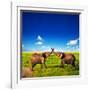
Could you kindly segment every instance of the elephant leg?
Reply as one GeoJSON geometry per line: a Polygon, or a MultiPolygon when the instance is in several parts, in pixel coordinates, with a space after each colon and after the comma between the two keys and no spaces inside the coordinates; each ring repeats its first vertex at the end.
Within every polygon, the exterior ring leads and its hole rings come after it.
{"type": "Polygon", "coordinates": [[[44,63],[45,68],[47,68],[47,66],[45,62],[44,63]]]}
{"type": "Polygon", "coordinates": [[[41,70],[45,65],[45,61],[43,57],[41,60],[41,70]]]}
{"type": "Polygon", "coordinates": [[[64,67],[65,61],[63,60],[61,60],[61,66],[59,67],[64,67]]]}
{"type": "Polygon", "coordinates": [[[72,65],[73,66],[75,67],[75,62],[73,62],[72,65]]]}
{"type": "Polygon", "coordinates": [[[33,72],[33,68],[34,68],[36,64],[32,64],[32,70],[33,72]]]}
{"type": "Polygon", "coordinates": [[[75,66],[75,61],[71,59],[70,62],[70,63],[74,68],[75,66]]]}
{"type": "Polygon", "coordinates": [[[46,69],[47,67],[46,65],[45,62],[41,64],[41,69],[45,67],[46,69]]]}

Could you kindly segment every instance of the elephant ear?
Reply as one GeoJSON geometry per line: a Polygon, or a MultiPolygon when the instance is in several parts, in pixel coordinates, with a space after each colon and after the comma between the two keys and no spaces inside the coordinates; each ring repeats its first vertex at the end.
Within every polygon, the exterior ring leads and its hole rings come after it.
{"type": "Polygon", "coordinates": [[[46,58],[46,54],[44,53],[42,53],[42,55],[45,59],[46,58]]]}
{"type": "Polygon", "coordinates": [[[65,56],[65,54],[63,53],[61,53],[61,58],[62,60],[65,56]]]}

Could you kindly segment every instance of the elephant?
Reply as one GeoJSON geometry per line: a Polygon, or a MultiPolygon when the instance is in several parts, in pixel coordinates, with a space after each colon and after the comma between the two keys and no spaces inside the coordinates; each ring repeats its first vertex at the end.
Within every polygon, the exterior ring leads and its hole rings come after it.
{"type": "Polygon", "coordinates": [[[57,52],[56,51],[56,55],[61,59],[61,65],[63,68],[64,64],[70,64],[75,67],[75,61],[76,59],[74,55],[70,53],[57,52]]]}
{"type": "Polygon", "coordinates": [[[45,63],[48,56],[50,56],[50,52],[45,52],[41,54],[39,53],[34,53],[31,57],[32,71],[34,67],[36,64],[41,64],[41,69],[43,66],[47,68],[46,64],[45,63]]]}

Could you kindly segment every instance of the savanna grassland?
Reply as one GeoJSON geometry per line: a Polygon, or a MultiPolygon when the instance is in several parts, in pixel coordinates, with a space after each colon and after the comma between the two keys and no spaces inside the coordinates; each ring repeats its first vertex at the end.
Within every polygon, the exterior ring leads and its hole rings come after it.
{"type": "MultiPolygon", "coordinates": [[[[51,55],[47,58],[46,62],[47,68],[42,68],[41,70],[41,65],[40,64],[36,64],[36,67],[35,65],[34,70],[32,74],[33,74],[32,77],[41,77],[56,76],[66,76],[75,75],[79,75],[79,52],[75,52],[73,53],[76,59],[75,62],[75,67],[71,66],[73,65],[69,65],[65,64],[64,67],[65,68],[60,67],[61,62],[60,58],[59,58],[55,55],[51,55]]],[[[32,55],[32,53],[30,52],[22,52],[22,62],[21,60],[22,64],[22,67],[29,67],[27,68],[31,67],[30,59],[32,55]]]]}

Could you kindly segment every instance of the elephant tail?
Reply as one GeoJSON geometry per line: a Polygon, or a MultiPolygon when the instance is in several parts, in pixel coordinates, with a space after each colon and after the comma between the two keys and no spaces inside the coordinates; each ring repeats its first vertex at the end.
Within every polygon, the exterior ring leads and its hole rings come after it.
{"type": "Polygon", "coordinates": [[[75,61],[76,59],[74,55],[73,56],[73,62],[72,64],[75,68],[75,61]]]}

